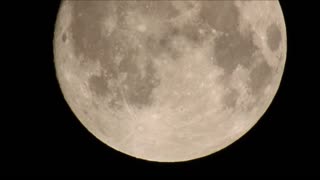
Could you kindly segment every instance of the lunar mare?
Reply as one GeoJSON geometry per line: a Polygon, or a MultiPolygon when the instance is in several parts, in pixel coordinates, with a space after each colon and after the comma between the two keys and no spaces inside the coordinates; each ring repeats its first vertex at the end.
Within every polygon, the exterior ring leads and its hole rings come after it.
{"type": "Polygon", "coordinates": [[[87,1],[63,1],[57,18],[54,42],[55,63],[58,80],[65,99],[82,124],[95,136],[104,143],[121,152],[139,158],[152,161],[168,162],[185,161],[207,156],[224,148],[236,141],[254,126],[269,106],[280,84],[286,57],[286,33],[284,20],[279,2],[275,1],[107,1],[89,0],[87,1]]]}

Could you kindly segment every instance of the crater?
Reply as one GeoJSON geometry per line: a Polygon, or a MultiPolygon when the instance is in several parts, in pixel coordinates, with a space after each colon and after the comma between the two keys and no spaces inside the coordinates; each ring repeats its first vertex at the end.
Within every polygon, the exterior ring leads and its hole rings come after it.
{"type": "Polygon", "coordinates": [[[65,32],[62,34],[62,35],[61,39],[63,43],[65,43],[67,39],[67,36],[65,32]]]}
{"type": "Polygon", "coordinates": [[[275,23],[271,23],[273,24],[269,25],[266,31],[267,41],[268,46],[270,49],[270,50],[274,51],[278,50],[278,49],[280,45],[280,43],[282,39],[281,32],[279,26],[275,23]]]}

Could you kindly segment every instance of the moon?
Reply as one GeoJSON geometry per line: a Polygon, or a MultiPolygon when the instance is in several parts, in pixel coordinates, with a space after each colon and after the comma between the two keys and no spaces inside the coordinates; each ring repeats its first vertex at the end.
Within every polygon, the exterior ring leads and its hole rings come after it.
{"type": "Polygon", "coordinates": [[[86,1],[62,1],[57,18],[54,39],[54,59],[57,78],[66,101],[83,126],[98,139],[110,147],[125,154],[148,161],[169,162],[187,161],[210,155],[230,145],[250,130],[262,116],[270,105],[279,87],[284,69],[287,49],[286,29],[281,7],[278,1],[117,1],[102,1],[88,0],[86,1]]]}

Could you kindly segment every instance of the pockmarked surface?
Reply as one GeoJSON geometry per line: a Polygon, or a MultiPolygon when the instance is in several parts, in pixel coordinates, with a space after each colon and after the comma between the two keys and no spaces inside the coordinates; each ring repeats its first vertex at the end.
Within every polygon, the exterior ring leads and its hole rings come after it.
{"type": "Polygon", "coordinates": [[[203,157],[218,151],[234,142],[247,132],[259,120],[270,104],[279,86],[284,68],[286,56],[286,33],[283,15],[278,1],[129,1],[102,1],[88,0],[86,1],[64,1],[61,6],[56,25],[54,44],[55,65],[58,79],[65,99],[82,124],[95,136],[110,147],[129,155],[146,160],[166,162],[184,161],[203,157]]]}

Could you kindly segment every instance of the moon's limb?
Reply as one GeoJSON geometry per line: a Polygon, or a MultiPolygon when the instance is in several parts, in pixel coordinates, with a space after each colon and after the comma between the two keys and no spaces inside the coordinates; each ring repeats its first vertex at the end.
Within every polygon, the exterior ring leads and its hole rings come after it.
{"type": "Polygon", "coordinates": [[[185,161],[209,155],[231,144],[249,130],[258,120],[270,104],[278,88],[282,75],[286,50],[286,38],[284,21],[279,3],[267,1],[242,2],[238,1],[179,1],[175,2],[167,1],[63,1],[56,26],[55,39],[55,60],[58,79],[64,96],[71,108],[87,129],[103,142],[120,151],[139,158],[156,161],[185,161]]]}

